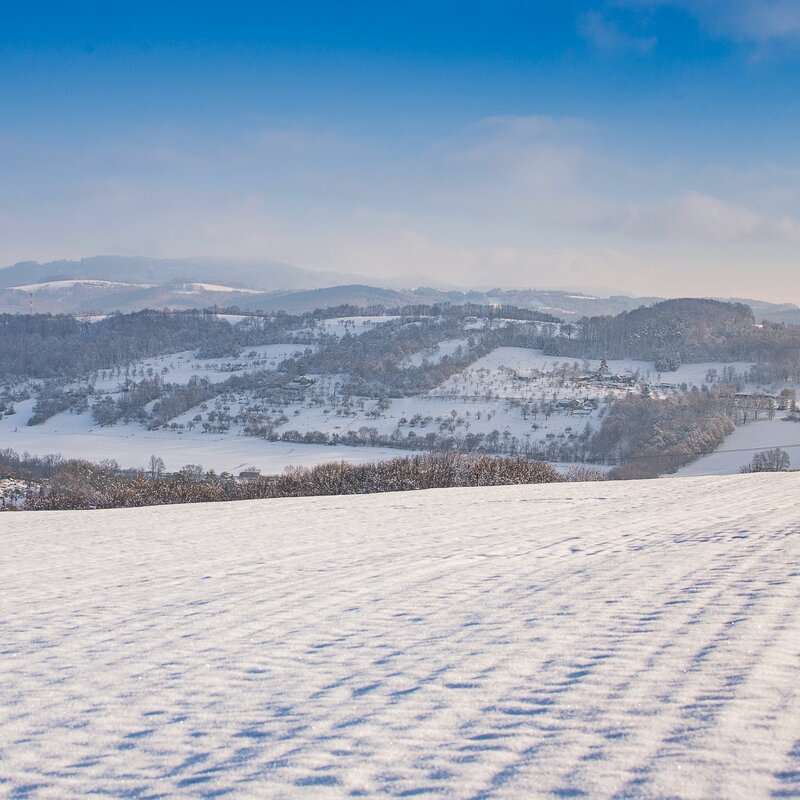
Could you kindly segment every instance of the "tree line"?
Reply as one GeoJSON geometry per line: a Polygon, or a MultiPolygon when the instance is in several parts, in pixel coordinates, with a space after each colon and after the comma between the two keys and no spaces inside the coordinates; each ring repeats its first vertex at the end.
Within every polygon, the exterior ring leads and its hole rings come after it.
{"type": "Polygon", "coordinates": [[[431,453],[407,458],[398,458],[374,464],[353,465],[342,462],[321,465],[309,468],[294,467],[279,475],[243,480],[188,469],[171,476],[160,475],[157,471],[128,473],[83,462],[70,462],[52,476],[47,494],[27,501],[23,508],[29,510],[96,509],[184,503],[391,492],[441,488],[555,483],[567,480],[599,480],[602,474],[581,469],[566,477],[548,464],[521,458],[500,458],[452,453],[431,453]]]}

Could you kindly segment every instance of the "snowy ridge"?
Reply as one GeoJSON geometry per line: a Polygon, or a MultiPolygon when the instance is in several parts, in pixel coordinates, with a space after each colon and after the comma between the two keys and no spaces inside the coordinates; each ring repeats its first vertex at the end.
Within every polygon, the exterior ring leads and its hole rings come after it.
{"type": "Polygon", "coordinates": [[[16,291],[30,292],[45,291],[54,291],[79,287],[98,288],[125,287],[150,288],[150,285],[142,284],[136,284],[121,282],[96,279],[65,279],[8,287],[16,291]]]}
{"type": "Polygon", "coordinates": [[[796,796],[800,791],[800,505],[800,473],[639,482],[469,489],[91,512],[0,514],[3,558],[0,562],[0,794],[38,798],[129,796],[287,798],[400,797],[515,798],[614,797],[747,798],[796,796]]]}
{"type": "Polygon", "coordinates": [[[225,285],[197,282],[187,284],[186,283],[184,288],[190,291],[203,292],[235,293],[246,294],[263,294],[263,290],[247,288],[238,288],[225,285]]]}

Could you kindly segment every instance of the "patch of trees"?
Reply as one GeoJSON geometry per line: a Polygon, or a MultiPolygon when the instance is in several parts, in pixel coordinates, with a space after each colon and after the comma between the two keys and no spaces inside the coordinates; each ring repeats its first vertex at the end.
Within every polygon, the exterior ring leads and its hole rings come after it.
{"type": "Polygon", "coordinates": [[[347,335],[332,341],[315,352],[309,352],[299,358],[285,361],[280,367],[296,373],[349,373],[357,378],[379,380],[383,376],[402,371],[404,362],[411,354],[458,334],[462,328],[456,324],[430,320],[405,318],[391,321],[366,331],[357,336],[347,335]]]}
{"type": "MultiPolygon", "coordinates": [[[[292,468],[280,475],[241,481],[228,476],[217,476],[212,473],[200,474],[197,469],[187,469],[173,476],[163,476],[156,470],[128,474],[83,462],[71,462],[53,476],[48,495],[28,501],[24,508],[35,510],[111,508],[182,503],[389,492],[440,488],[562,482],[566,479],[548,464],[520,458],[494,458],[487,456],[470,456],[453,453],[436,453],[386,461],[376,464],[353,465],[342,462],[322,465],[311,468],[292,468]]],[[[574,479],[597,479],[597,475],[576,473],[574,479]]]]}
{"type": "MultiPolygon", "coordinates": [[[[761,364],[761,373],[776,380],[800,379],[800,326],[768,323],[756,326],[751,310],[746,305],[709,300],[685,299],[667,301],[614,316],[585,318],[579,325],[561,326],[565,336],[555,336],[555,316],[511,306],[459,305],[410,305],[398,308],[341,306],[300,314],[248,312],[246,320],[233,326],[211,311],[158,312],[150,311],[115,315],[91,324],[66,315],[0,315],[0,372],[6,379],[28,377],[51,378],[84,376],[103,369],[119,368],[145,358],[196,348],[201,357],[234,357],[247,346],[323,339],[324,348],[299,368],[317,365],[331,372],[355,364],[354,375],[365,381],[376,375],[382,380],[397,383],[393,373],[405,373],[407,386],[397,385],[396,393],[412,392],[415,385],[428,386],[436,373],[402,368],[402,358],[444,339],[465,334],[465,322],[472,318],[511,319],[547,325],[490,326],[483,336],[500,334],[498,343],[540,347],[551,355],[578,358],[634,358],[658,362],[659,371],[672,371],[682,362],[743,360],[761,364]],[[403,319],[376,326],[343,344],[314,331],[316,324],[327,317],[396,314],[403,319]]],[[[236,307],[224,311],[241,314],[236,307]]]]}
{"type": "Polygon", "coordinates": [[[28,387],[13,387],[5,386],[0,392],[0,419],[6,416],[14,415],[16,412],[15,404],[21,402],[30,398],[31,394],[28,387]]]}
{"type": "Polygon", "coordinates": [[[93,419],[100,425],[113,425],[120,421],[138,420],[151,429],[157,429],[192,408],[219,396],[255,390],[262,394],[280,390],[281,385],[288,380],[286,373],[259,372],[231,376],[224,381],[213,383],[204,377],[192,376],[186,384],[176,384],[164,383],[158,375],[136,382],[128,380],[116,398],[107,395],[97,401],[92,408],[93,419]],[[151,410],[147,412],[144,408],[152,402],[151,410]]]}
{"type": "Polygon", "coordinates": [[[489,433],[446,433],[432,431],[418,434],[413,431],[402,434],[398,429],[388,435],[379,433],[377,428],[363,426],[358,429],[331,433],[317,430],[301,432],[296,430],[288,430],[280,433],[269,431],[265,437],[272,441],[280,441],[302,444],[359,447],[377,447],[436,452],[482,453],[551,461],[578,462],[586,460],[589,446],[587,438],[580,435],[533,443],[526,439],[513,436],[510,432],[496,430],[489,433]]]}
{"type": "Polygon", "coordinates": [[[28,377],[49,378],[87,375],[98,370],[129,364],[137,360],[171,352],[196,348],[214,339],[230,335],[230,325],[213,315],[202,312],[166,312],[143,311],[131,314],[113,315],[101,321],[90,323],[65,315],[0,315],[0,373],[7,379],[14,377],[28,377]]]}
{"type": "Polygon", "coordinates": [[[408,366],[407,359],[413,354],[463,333],[463,326],[452,319],[410,319],[404,318],[386,323],[356,336],[345,336],[331,342],[315,352],[308,352],[299,358],[285,361],[279,367],[292,374],[318,373],[329,374],[345,373],[352,378],[345,389],[349,394],[373,398],[410,396],[431,390],[453,375],[499,346],[541,347],[542,337],[535,326],[512,325],[470,336],[460,355],[444,356],[437,362],[424,362],[419,366],[408,366]]]}
{"type": "Polygon", "coordinates": [[[91,386],[65,388],[52,381],[44,384],[39,391],[33,411],[27,423],[31,426],[39,425],[58,413],[69,410],[79,414],[88,408],[88,399],[92,391],[91,386]]]}
{"type": "Polygon", "coordinates": [[[523,321],[560,322],[559,318],[545,312],[526,308],[522,308],[507,304],[489,305],[470,303],[459,304],[443,303],[437,303],[429,305],[407,305],[385,312],[404,316],[413,315],[424,316],[424,315],[462,320],[473,317],[494,320],[510,319],[523,321]]]}
{"type": "Polygon", "coordinates": [[[169,421],[191,409],[216,397],[239,394],[248,391],[253,391],[257,396],[275,399],[275,395],[280,395],[280,401],[286,402],[289,397],[282,388],[289,378],[285,372],[269,372],[265,371],[240,375],[233,375],[220,383],[212,383],[206,378],[191,377],[188,383],[184,385],[179,384],[167,385],[156,403],[154,403],[149,418],[148,427],[153,429],[166,425],[169,421]]]}
{"type": "Polygon", "coordinates": [[[648,478],[672,471],[695,460],[700,456],[714,451],[734,429],[734,423],[723,400],[713,394],[694,390],[688,393],[661,399],[646,396],[630,395],[614,403],[604,417],[600,428],[589,443],[589,460],[621,465],[611,471],[610,478],[648,478]]]}
{"type": "MultiPolygon", "coordinates": [[[[116,314],[96,322],[82,321],[72,316],[44,314],[28,315],[0,314],[0,373],[6,379],[31,377],[42,378],[63,378],[84,376],[105,369],[123,367],[139,360],[178,351],[197,349],[201,358],[237,357],[243,347],[296,341],[303,344],[308,338],[308,330],[321,320],[341,316],[359,316],[390,313],[403,315],[405,325],[416,320],[423,328],[418,337],[420,349],[437,341],[434,336],[426,335],[436,323],[429,319],[426,325],[419,315],[438,317],[441,339],[456,335],[463,330],[463,321],[471,315],[528,320],[556,320],[549,315],[511,307],[471,306],[453,306],[443,304],[434,306],[409,306],[403,309],[363,308],[344,306],[318,310],[310,314],[295,315],[283,313],[261,314],[250,312],[244,322],[232,326],[216,312],[198,310],[170,312],[148,310],[129,314],[116,314]]],[[[398,339],[398,347],[414,347],[413,335],[398,339]]],[[[225,312],[240,313],[237,307],[225,312]]],[[[396,334],[402,325],[391,329],[396,334]]]]}
{"type": "Polygon", "coordinates": [[[95,421],[102,426],[112,425],[123,419],[127,422],[133,420],[144,421],[147,417],[144,406],[161,396],[164,390],[164,384],[160,376],[155,375],[137,382],[129,379],[125,381],[121,390],[115,399],[107,395],[96,402],[92,408],[92,414],[95,421]]]}
{"type": "MultiPolygon", "coordinates": [[[[33,456],[26,452],[21,454],[10,448],[0,449],[0,477],[17,477],[28,480],[34,478],[47,478],[64,468],[71,462],[65,459],[59,454],[50,454],[42,456],[33,456]]],[[[104,462],[100,468],[118,467],[110,462],[104,462]]]]}
{"type": "Polygon", "coordinates": [[[506,304],[489,305],[473,303],[455,304],[445,303],[411,304],[400,306],[388,306],[381,304],[363,306],[344,304],[316,309],[308,314],[294,315],[282,311],[272,312],[241,310],[237,305],[224,308],[217,312],[232,315],[246,315],[252,317],[263,317],[276,320],[281,324],[296,328],[308,323],[309,320],[317,320],[344,317],[402,316],[407,317],[421,317],[425,316],[451,318],[461,320],[471,317],[491,319],[509,319],[560,323],[559,318],[545,312],[506,304]]]}
{"type": "Polygon", "coordinates": [[[201,343],[197,351],[198,358],[205,359],[223,358],[230,357],[236,358],[240,355],[242,347],[236,338],[233,332],[227,333],[227,332],[216,336],[201,343]]]}
{"type": "Polygon", "coordinates": [[[744,304],[692,298],[671,300],[611,316],[587,318],[581,321],[575,336],[568,338],[556,338],[546,343],[553,355],[593,358],[629,358],[656,362],[659,371],[674,371],[682,362],[691,363],[706,361],[749,361],[774,365],[771,373],[777,380],[800,379],[800,326],[765,322],[757,326],[751,309],[744,304]]]}
{"type": "Polygon", "coordinates": [[[771,472],[783,472],[791,470],[791,463],[789,455],[786,451],[781,448],[774,448],[756,453],[749,464],[744,466],[740,470],[741,473],[771,472]]]}

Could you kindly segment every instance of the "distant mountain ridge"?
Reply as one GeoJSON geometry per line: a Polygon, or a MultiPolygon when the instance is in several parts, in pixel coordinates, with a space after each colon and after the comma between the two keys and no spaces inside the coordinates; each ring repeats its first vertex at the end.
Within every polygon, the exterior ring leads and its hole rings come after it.
{"type": "MultiPolygon", "coordinates": [[[[168,259],[105,255],[73,261],[22,262],[0,269],[0,312],[11,313],[92,313],[127,312],[150,308],[180,309],[236,306],[243,310],[302,312],[346,304],[361,306],[445,303],[465,303],[510,305],[542,311],[569,321],[588,316],[614,315],[664,300],[660,297],[638,297],[619,294],[603,297],[579,290],[517,289],[460,290],[443,285],[413,285],[413,279],[390,279],[379,283],[363,276],[346,273],[313,271],[279,262],[244,262],[203,258],[168,259]]],[[[752,308],[756,319],[800,324],[800,306],[736,298],[752,308]]]]}
{"type": "Polygon", "coordinates": [[[21,285],[75,279],[99,279],[130,284],[158,284],[202,282],[242,288],[257,288],[265,291],[314,289],[366,281],[363,276],[341,273],[311,271],[280,262],[246,262],[198,258],[164,259],[141,257],[100,255],[74,261],[61,260],[44,263],[32,261],[22,262],[0,269],[0,289],[21,285]]]}

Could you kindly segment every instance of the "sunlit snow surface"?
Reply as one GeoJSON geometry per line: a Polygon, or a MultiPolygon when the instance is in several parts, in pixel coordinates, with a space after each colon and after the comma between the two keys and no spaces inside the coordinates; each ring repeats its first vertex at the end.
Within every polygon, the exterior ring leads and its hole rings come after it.
{"type": "Polygon", "coordinates": [[[455,490],[89,512],[0,514],[0,796],[33,798],[132,797],[348,798],[353,797],[547,798],[753,798],[798,796],[800,778],[800,474],[640,482],[455,490]]]}

